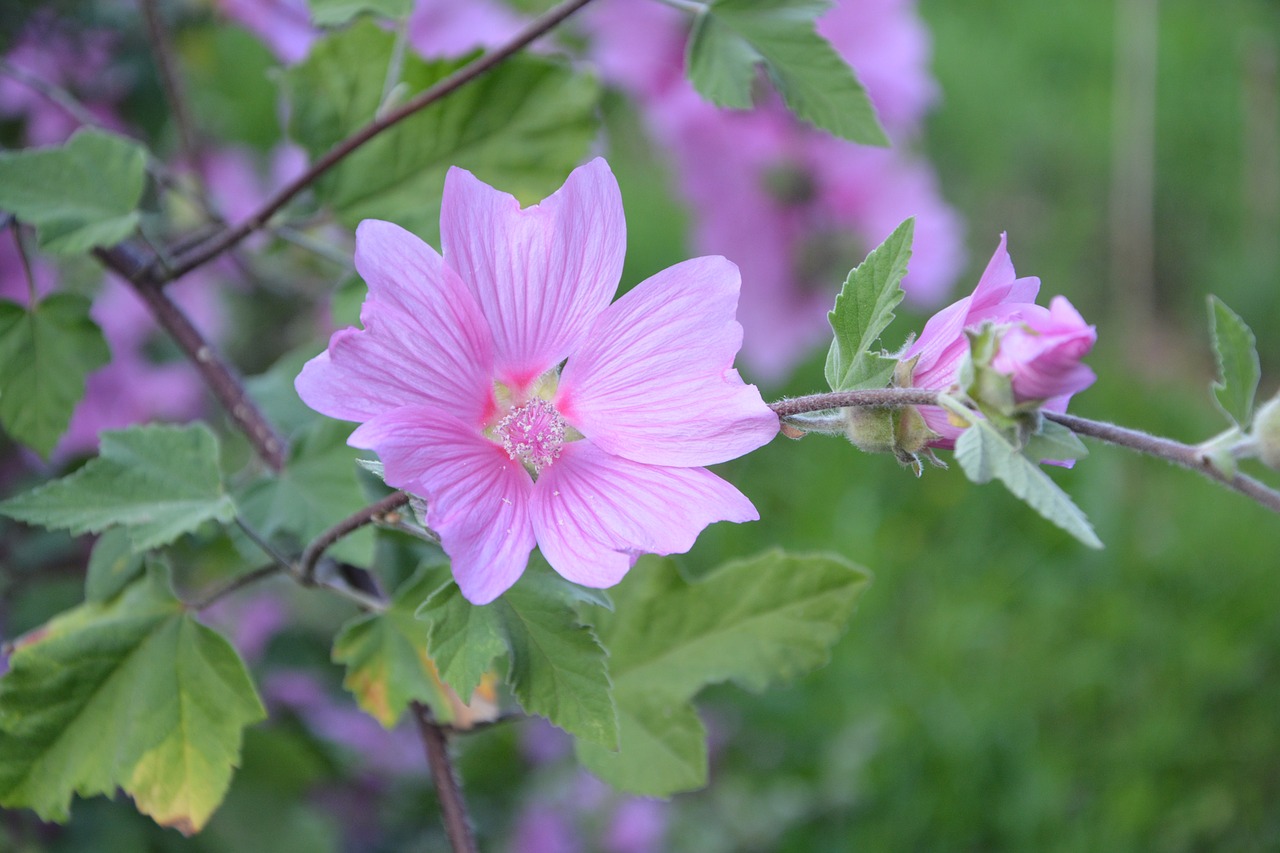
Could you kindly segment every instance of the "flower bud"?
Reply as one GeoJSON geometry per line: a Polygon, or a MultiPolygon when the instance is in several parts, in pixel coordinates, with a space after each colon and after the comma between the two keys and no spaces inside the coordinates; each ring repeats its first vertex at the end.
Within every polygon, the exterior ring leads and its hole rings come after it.
{"type": "Polygon", "coordinates": [[[1096,328],[1087,324],[1065,297],[1057,296],[1051,302],[1047,316],[1029,313],[1023,321],[1009,327],[1000,338],[999,348],[991,362],[993,369],[1010,377],[1015,399],[1019,402],[1048,399],[1076,393],[1090,386],[1097,379],[1092,370],[1080,362],[1096,341],[1096,328]]]}
{"type": "Polygon", "coordinates": [[[1256,411],[1250,436],[1259,459],[1270,468],[1280,470],[1280,393],[1256,411]]]}

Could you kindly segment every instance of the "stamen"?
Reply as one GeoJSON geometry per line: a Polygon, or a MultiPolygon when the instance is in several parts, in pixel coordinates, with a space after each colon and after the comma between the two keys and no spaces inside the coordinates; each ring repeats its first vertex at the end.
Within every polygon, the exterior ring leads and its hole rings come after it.
{"type": "Polygon", "coordinates": [[[539,398],[535,398],[507,414],[496,426],[495,433],[511,459],[520,461],[535,475],[559,457],[566,435],[567,423],[550,401],[539,398]]]}

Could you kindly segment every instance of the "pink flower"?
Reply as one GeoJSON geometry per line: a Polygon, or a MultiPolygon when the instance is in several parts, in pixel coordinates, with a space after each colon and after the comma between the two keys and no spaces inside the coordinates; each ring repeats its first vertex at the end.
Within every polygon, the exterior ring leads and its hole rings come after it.
{"type": "Polygon", "coordinates": [[[1096,379],[1094,372],[1080,361],[1092,349],[1097,336],[1095,327],[1087,324],[1065,297],[1057,296],[1051,300],[1048,316],[1029,316],[1023,323],[1014,325],[1002,335],[997,353],[992,362],[993,369],[1010,376],[1016,401],[1042,400],[1074,394],[1090,386],[1096,379]]]}
{"type": "Polygon", "coordinates": [[[459,168],[449,170],[440,214],[443,256],[397,225],[367,220],[357,229],[356,267],[371,289],[360,316],[365,328],[341,330],[297,378],[297,389],[309,406],[332,417],[362,422],[349,443],[378,452],[389,484],[428,498],[428,523],[441,537],[463,595],[476,604],[488,603],[517,581],[535,544],[560,575],[585,586],[604,587],[617,583],[640,553],[683,553],[709,522],[756,520],[756,510],[737,489],[701,467],[734,458],[771,440],[778,420],[731,365],[743,335],[734,317],[739,287],[737,268],[719,256],[690,260],[657,274],[610,305],[623,265],[625,228],[618,186],[606,163],[598,159],[574,171],[559,191],[528,210],[459,168]]]}
{"type": "MultiPolygon", "coordinates": [[[[1051,387],[1055,392],[1044,408],[1064,412],[1070,395],[1092,383],[1094,374],[1077,362],[1093,343],[1093,327],[1085,327],[1073,308],[1061,296],[1054,300],[1056,314],[1034,303],[1041,282],[1035,277],[1017,278],[1006,248],[1006,234],[1002,234],[996,251],[972,294],[939,311],[927,322],[919,338],[905,351],[904,360],[919,356],[913,376],[915,387],[946,390],[954,384],[959,367],[970,349],[965,331],[989,323],[1010,326],[1001,342],[1015,336],[1007,361],[1009,373],[1015,377],[1015,392],[1020,382],[1031,391],[1051,387]],[[1018,341],[1023,336],[1030,338],[1041,334],[1042,351],[1037,352],[1035,343],[1018,341]],[[1075,353],[1072,370],[1065,363],[1070,353],[1075,353]],[[1080,343],[1087,337],[1087,345],[1081,350],[1080,343]],[[1029,331],[1019,331],[1020,324],[1024,324],[1029,331]]],[[[943,438],[930,446],[950,449],[963,428],[952,423],[942,409],[922,406],[920,410],[928,426],[943,438]]],[[[1004,372],[1007,368],[997,363],[996,368],[1004,372]]]]}

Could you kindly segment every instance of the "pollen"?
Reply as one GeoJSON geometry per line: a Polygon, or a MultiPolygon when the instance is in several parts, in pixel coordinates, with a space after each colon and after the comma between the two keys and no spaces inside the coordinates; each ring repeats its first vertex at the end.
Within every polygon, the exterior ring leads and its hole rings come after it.
{"type": "Polygon", "coordinates": [[[513,410],[498,423],[494,431],[511,459],[519,461],[535,475],[558,458],[566,438],[567,423],[551,402],[540,398],[535,398],[513,410]]]}

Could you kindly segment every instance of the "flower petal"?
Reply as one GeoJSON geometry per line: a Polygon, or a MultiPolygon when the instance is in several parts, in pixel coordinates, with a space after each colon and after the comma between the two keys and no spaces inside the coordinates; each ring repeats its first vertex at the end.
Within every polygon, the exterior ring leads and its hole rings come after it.
{"type": "Polygon", "coordinates": [[[625,225],[618,186],[605,161],[597,159],[575,170],[558,191],[537,205],[522,210],[514,196],[493,189],[463,169],[451,168],[446,179],[441,212],[442,247],[447,263],[456,270],[475,295],[491,327],[496,348],[498,378],[509,386],[522,389],[575,350],[591,321],[610,303],[620,278],[625,248],[625,225]]]}
{"type": "Polygon", "coordinates": [[[357,428],[348,442],[353,446],[374,450],[383,462],[387,483],[428,499],[427,524],[440,535],[442,547],[451,559],[453,575],[465,598],[477,605],[487,604],[511,586],[522,575],[535,542],[528,514],[533,483],[523,467],[510,459],[501,448],[458,419],[427,406],[407,406],[382,415],[357,428]]]}
{"type": "Polygon", "coordinates": [[[745,384],[731,365],[742,341],[742,327],[734,320],[740,281],[737,267],[722,257],[704,257],[683,262],[651,277],[606,309],[591,327],[583,346],[568,359],[559,387],[555,404],[568,421],[604,451],[638,462],[679,466],[702,466],[735,458],[768,443],[778,432],[778,420],[754,386],[745,384]]]}
{"type": "Polygon", "coordinates": [[[410,232],[390,223],[366,219],[357,229],[356,267],[370,288],[360,314],[364,329],[344,329],[333,334],[327,351],[308,362],[295,382],[299,394],[309,407],[335,418],[360,422],[405,405],[433,405],[476,425],[493,412],[493,345],[491,335],[474,297],[434,250],[410,232]]]}
{"type": "Polygon", "coordinates": [[[760,518],[753,505],[735,487],[704,468],[680,468],[649,465],[613,456],[585,440],[566,444],[559,459],[542,471],[533,491],[530,515],[540,549],[552,567],[568,580],[592,587],[608,587],[620,581],[640,553],[670,554],[686,552],[706,525],[721,520],[744,522],[760,518]]]}

